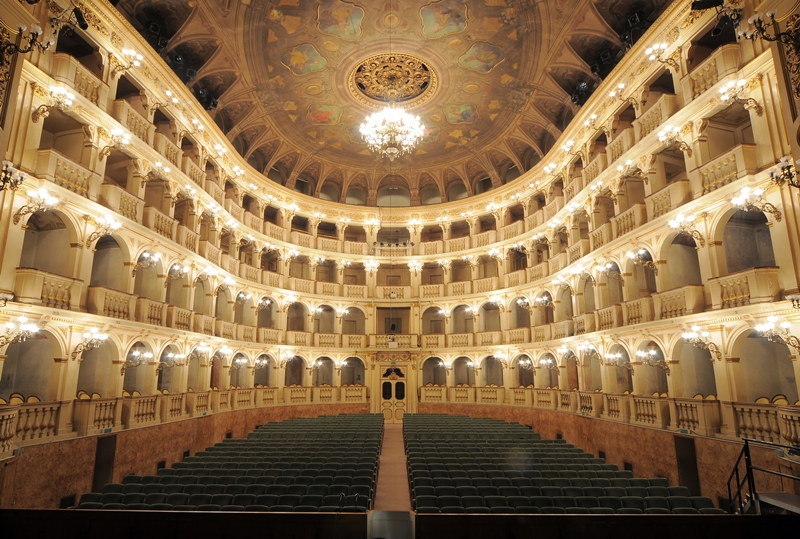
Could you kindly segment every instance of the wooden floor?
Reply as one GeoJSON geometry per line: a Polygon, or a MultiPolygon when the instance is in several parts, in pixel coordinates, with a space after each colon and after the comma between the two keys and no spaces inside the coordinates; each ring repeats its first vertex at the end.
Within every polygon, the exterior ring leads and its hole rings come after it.
{"type": "Polygon", "coordinates": [[[407,464],[403,440],[402,424],[388,424],[384,425],[384,434],[380,456],[378,476],[374,507],[374,511],[411,511],[411,505],[407,469],[407,464]]]}

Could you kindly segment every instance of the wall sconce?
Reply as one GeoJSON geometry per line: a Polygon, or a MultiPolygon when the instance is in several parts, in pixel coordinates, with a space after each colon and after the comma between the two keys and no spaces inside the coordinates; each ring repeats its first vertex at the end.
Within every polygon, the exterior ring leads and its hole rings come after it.
{"type": "Polygon", "coordinates": [[[573,148],[575,147],[575,142],[572,140],[567,140],[561,147],[562,151],[569,155],[573,156],[580,152],[573,152],[573,148]]]}
{"type": "Polygon", "coordinates": [[[94,221],[95,222],[97,229],[90,234],[86,242],[86,247],[88,247],[96,240],[102,237],[112,234],[121,228],[122,224],[110,216],[104,216],[94,221]]]}
{"type": "Polygon", "coordinates": [[[345,308],[337,308],[336,311],[337,317],[341,319],[349,314],[349,309],[345,308]]]}
{"type": "Polygon", "coordinates": [[[680,212],[674,219],[668,222],[669,226],[673,229],[682,231],[681,233],[689,235],[702,247],[706,243],[702,235],[693,225],[694,221],[696,220],[696,216],[692,215],[687,216],[680,212]]]}
{"type": "Polygon", "coordinates": [[[580,363],[586,364],[586,360],[591,361],[592,359],[596,359],[602,363],[602,357],[597,350],[594,345],[587,341],[578,345],[577,349],[582,358],[582,362],[580,363]]]}
{"type": "Polygon", "coordinates": [[[75,99],[75,95],[64,88],[60,86],[50,86],[49,92],[48,103],[40,106],[31,115],[32,122],[37,123],[40,118],[47,118],[51,110],[55,108],[64,111],[70,109],[75,99]]]}
{"type": "Polygon", "coordinates": [[[416,259],[411,259],[407,264],[411,272],[416,276],[418,275],[423,266],[422,262],[416,259]]]}
{"type": "Polygon", "coordinates": [[[380,226],[380,220],[374,217],[370,217],[365,221],[365,225],[369,227],[373,227],[380,226]]]}
{"type": "Polygon", "coordinates": [[[800,294],[790,294],[785,296],[785,299],[792,302],[792,308],[795,309],[800,309],[800,294]]]}
{"type": "Polygon", "coordinates": [[[679,66],[675,60],[669,57],[663,57],[663,55],[668,46],[668,43],[658,43],[647,49],[646,49],[645,53],[650,61],[655,61],[667,65],[677,73],[680,71],[679,66]]]}
{"type": "Polygon", "coordinates": [[[505,305],[504,300],[501,296],[497,295],[493,295],[488,298],[488,302],[493,304],[497,306],[498,307],[500,311],[505,311],[505,305]]]}
{"type": "Polygon", "coordinates": [[[529,370],[533,368],[533,364],[530,358],[526,356],[524,359],[520,359],[517,363],[517,365],[520,369],[529,370]]]}
{"type": "Polygon", "coordinates": [[[597,114],[593,114],[589,116],[589,118],[585,121],[584,122],[584,126],[588,128],[595,128],[596,121],[598,117],[597,114]]]}
{"type": "Polygon", "coordinates": [[[374,273],[380,266],[380,264],[377,260],[373,259],[369,259],[369,260],[364,261],[363,265],[364,265],[365,270],[370,274],[374,273]]]}
{"type": "Polygon", "coordinates": [[[207,266],[201,270],[198,274],[196,280],[199,281],[207,281],[210,279],[216,278],[218,274],[216,269],[211,266],[207,266]]]}
{"type": "Polygon", "coordinates": [[[291,261],[291,260],[299,256],[299,252],[295,249],[291,249],[287,250],[285,248],[282,254],[284,259],[284,262],[287,266],[291,261]]]}
{"type": "Polygon", "coordinates": [[[785,156],[779,159],[776,170],[771,171],[770,175],[771,181],[777,185],[781,185],[785,182],[787,182],[793,187],[800,188],[800,176],[797,175],[792,156],[785,156]]]}
{"type": "Polygon", "coordinates": [[[192,268],[187,264],[180,264],[176,263],[170,266],[164,281],[165,288],[170,281],[178,281],[186,276],[192,268]]]}
{"type": "Polygon", "coordinates": [[[190,122],[192,126],[192,130],[187,134],[194,135],[203,131],[205,127],[195,118],[191,118],[190,122]]]}
{"type": "Polygon", "coordinates": [[[648,181],[648,175],[643,172],[638,165],[631,160],[626,160],[624,165],[618,165],[617,170],[622,178],[635,178],[642,179],[646,184],[648,181]]]}
{"type": "Polygon", "coordinates": [[[225,276],[224,278],[217,287],[214,294],[218,294],[222,291],[228,290],[236,285],[236,281],[229,276],[225,276]]]}
{"type": "Polygon", "coordinates": [[[775,343],[790,346],[800,353],[800,341],[796,336],[789,334],[790,323],[786,321],[778,322],[777,316],[769,316],[767,322],[755,326],[755,330],[762,336],[775,343]]]}
{"type": "Polygon", "coordinates": [[[280,359],[278,363],[278,368],[285,368],[285,367],[289,360],[293,359],[295,356],[295,352],[291,350],[286,350],[280,353],[280,359]]]}
{"type": "MultiPolygon", "coordinates": [[[[166,179],[168,174],[171,172],[171,168],[163,165],[163,162],[157,161],[154,165],[155,169],[154,171],[155,175],[162,179],[166,179]]],[[[186,188],[190,187],[188,184],[186,188]]]]}
{"type": "Polygon", "coordinates": [[[633,96],[625,97],[623,95],[623,91],[625,88],[625,83],[621,83],[617,85],[617,89],[609,92],[609,97],[616,99],[624,103],[629,102],[633,105],[636,110],[640,109],[641,105],[639,101],[633,96]]]}
{"type": "Polygon", "coordinates": [[[477,268],[479,264],[478,258],[474,255],[470,254],[471,255],[463,255],[461,258],[462,261],[467,263],[470,267],[475,268],[477,268]]]}
{"type": "Polygon", "coordinates": [[[667,126],[662,130],[658,134],[659,141],[663,143],[666,148],[676,147],[681,151],[685,153],[688,157],[692,157],[692,151],[690,147],[686,142],[679,138],[680,130],[678,127],[673,127],[667,126]]]}
{"type": "Polygon", "coordinates": [[[796,58],[800,52],[800,26],[797,25],[797,19],[796,15],[788,22],[786,31],[768,35],[764,18],[769,19],[770,26],[774,27],[776,20],[776,12],[772,11],[765,14],[756,13],[747,20],[748,24],[753,26],[754,30],[739,31],[738,35],[747,39],[754,40],[760,37],[771,42],[777,42],[783,45],[787,48],[787,56],[796,58]]]}
{"type": "Polygon", "coordinates": [[[233,173],[236,178],[240,178],[245,175],[245,170],[241,167],[239,165],[235,165],[231,168],[233,173]]]}
{"type": "Polygon", "coordinates": [[[166,89],[164,93],[167,99],[162,102],[156,102],[151,105],[151,110],[155,111],[168,105],[177,105],[179,102],[178,98],[169,90],[166,89]]]}
{"type": "Polygon", "coordinates": [[[657,367],[664,369],[667,375],[671,373],[668,365],[664,359],[660,357],[660,353],[653,349],[645,351],[640,350],[636,352],[636,356],[642,361],[642,364],[650,366],[657,367]]]}
{"type": "Polygon", "coordinates": [[[509,367],[508,360],[508,356],[506,352],[501,350],[493,352],[492,356],[496,360],[501,363],[503,367],[507,368],[509,367]]]}
{"type": "Polygon", "coordinates": [[[110,60],[112,67],[111,74],[112,78],[116,78],[119,75],[135,67],[140,67],[143,56],[132,49],[122,49],[122,61],[127,62],[125,64],[115,58],[112,54],[110,60]]]}
{"type": "Polygon", "coordinates": [[[262,297],[258,302],[256,306],[256,311],[257,313],[270,307],[272,303],[272,302],[269,298],[265,297],[262,297]]]}
{"type": "Polygon", "coordinates": [[[313,268],[317,267],[317,266],[322,263],[326,261],[325,257],[315,255],[310,257],[309,256],[308,262],[310,267],[313,268]]]}
{"type": "Polygon", "coordinates": [[[527,297],[523,296],[524,297],[521,297],[516,300],[516,304],[522,308],[526,309],[530,311],[532,307],[530,301],[527,297]]]}
{"type": "Polygon", "coordinates": [[[658,273],[658,269],[654,261],[650,257],[649,252],[645,249],[640,249],[636,251],[630,251],[627,253],[627,257],[632,260],[634,265],[642,267],[651,269],[656,276],[658,273]]]}
{"type": "Polygon", "coordinates": [[[3,168],[2,173],[0,176],[0,191],[7,190],[16,191],[28,176],[28,175],[18,169],[9,161],[3,161],[3,168]]]}
{"type": "Polygon", "coordinates": [[[236,297],[235,302],[236,305],[242,305],[246,302],[250,300],[252,296],[250,293],[240,292],[239,292],[236,297]]]}
{"type": "Polygon", "coordinates": [[[28,191],[28,203],[23,206],[14,214],[13,221],[15,225],[19,223],[22,217],[26,215],[41,211],[44,212],[54,207],[60,200],[53,196],[44,188],[40,188],[28,191]]]}
{"type": "Polygon", "coordinates": [[[695,326],[691,326],[691,331],[682,333],[682,338],[688,343],[702,350],[708,350],[714,358],[721,360],[722,356],[721,352],[715,344],[709,339],[710,333],[707,331],[702,331],[699,326],[693,325],[695,326]]]}
{"type": "Polygon", "coordinates": [[[97,328],[92,328],[82,334],[83,340],[76,346],[71,355],[71,359],[74,360],[85,351],[99,348],[109,337],[107,333],[103,333],[97,328]]]}
{"type": "Polygon", "coordinates": [[[176,354],[169,352],[158,364],[155,371],[160,372],[164,370],[164,369],[171,368],[178,366],[182,366],[186,364],[186,356],[183,354],[176,354]]]}
{"type": "Polygon", "coordinates": [[[446,320],[450,318],[451,314],[451,309],[447,308],[440,308],[438,312],[439,316],[443,316],[446,320]]]}
{"type": "Polygon", "coordinates": [[[6,335],[0,335],[0,347],[23,342],[35,335],[40,329],[37,324],[28,322],[28,319],[24,316],[19,316],[15,322],[8,321],[5,325],[6,331],[6,335]]]}
{"type": "Polygon", "coordinates": [[[224,228],[230,232],[232,232],[238,229],[239,223],[235,220],[231,218],[232,219],[228,219],[225,223],[225,227],[224,228]]]}
{"type": "Polygon", "coordinates": [[[551,358],[541,358],[538,363],[538,367],[556,372],[559,372],[559,367],[556,361],[551,358]]]}
{"type": "Polygon", "coordinates": [[[340,260],[336,260],[336,265],[338,269],[340,274],[342,274],[344,269],[347,268],[351,267],[352,263],[350,260],[342,259],[338,259],[340,260]]]}
{"type": "Polygon", "coordinates": [[[603,356],[603,360],[602,364],[606,366],[620,367],[624,368],[633,373],[633,365],[628,361],[623,361],[623,354],[619,353],[607,353],[603,356]]]}
{"type": "Polygon", "coordinates": [[[451,267],[451,260],[447,259],[438,259],[436,263],[442,268],[444,273],[447,274],[451,267]]]}
{"type": "MultiPolygon", "coordinates": [[[[4,66],[10,63],[10,57],[17,54],[27,54],[36,48],[43,52],[49,49],[54,43],[53,39],[49,38],[41,42],[37,40],[42,34],[42,28],[37,25],[32,25],[30,35],[22,37],[21,42],[27,40],[27,44],[21,47],[10,40],[4,38],[0,46],[0,66],[4,66]]],[[[28,29],[23,25],[18,25],[18,34],[22,34],[28,29]]]]}
{"type": "Polygon", "coordinates": [[[235,359],[231,362],[230,369],[231,375],[235,371],[247,367],[247,359],[243,357],[235,359]]]}
{"type": "Polygon", "coordinates": [[[553,285],[557,287],[559,290],[568,289],[572,294],[573,290],[569,282],[561,276],[557,276],[553,281],[553,285]]]}
{"type": "Polygon", "coordinates": [[[219,356],[223,361],[227,360],[227,358],[232,354],[233,350],[226,345],[223,345],[216,353],[215,355],[219,356]]]}
{"type": "Polygon", "coordinates": [[[255,370],[263,369],[264,368],[268,367],[269,363],[269,359],[267,358],[260,358],[260,357],[255,360],[254,366],[255,370]]]}
{"type": "Polygon", "coordinates": [[[227,149],[220,144],[218,143],[214,145],[214,149],[216,153],[216,157],[218,158],[222,158],[224,154],[228,153],[227,152],[227,149]]]}
{"type": "Polygon", "coordinates": [[[537,306],[546,307],[552,304],[552,298],[549,293],[545,292],[545,293],[536,298],[535,302],[537,306]]]}
{"type": "Polygon", "coordinates": [[[205,361],[208,357],[212,350],[210,346],[204,343],[200,343],[199,345],[195,347],[192,351],[187,357],[187,362],[192,360],[205,361]]]}
{"type": "Polygon", "coordinates": [[[288,311],[288,308],[294,303],[298,301],[296,296],[291,294],[283,298],[283,306],[282,310],[284,311],[288,311]]]}
{"type": "Polygon", "coordinates": [[[781,220],[782,216],[781,212],[772,204],[763,200],[764,189],[758,188],[754,189],[747,187],[743,187],[737,196],[731,199],[731,203],[735,206],[744,211],[760,211],[773,215],[777,222],[781,220]]]}
{"type": "Polygon", "coordinates": [[[150,269],[154,268],[161,259],[161,254],[157,252],[151,254],[149,251],[144,251],[140,256],[137,262],[133,265],[132,270],[132,275],[135,276],[139,269],[150,269]]]}
{"type": "Polygon", "coordinates": [[[745,86],[747,81],[743,79],[735,81],[730,81],[723,86],[719,91],[721,101],[728,105],[735,103],[741,104],[745,110],[753,110],[759,116],[763,116],[763,109],[759,103],[753,98],[749,97],[743,97],[746,91],[745,86]]]}
{"type": "Polygon", "coordinates": [[[114,128],[110,133],[110,143],[100,150],[99,157],[100,161],[104,159],[115,149],[119,149],[123,148],[129,144],[132,136],[119,128],[114,128]]]}
{"type": "Polygon", "coordinates": [[[149,360],[153,358],[153,354],[150,352],[143,352],[139,350],[133,350],[129,355],[129,356],[123,364],[120,371],[123,376],[128,368],[136,368],[140,366],[145,365],[149,360]]]}
{"type": "Polygon", "coordinates": [[[549,175],[553,175],[557,167],[557,165],[556,164],[551,162],[552,163],[550,163],[544,167],[544,172],[549,175]]]}

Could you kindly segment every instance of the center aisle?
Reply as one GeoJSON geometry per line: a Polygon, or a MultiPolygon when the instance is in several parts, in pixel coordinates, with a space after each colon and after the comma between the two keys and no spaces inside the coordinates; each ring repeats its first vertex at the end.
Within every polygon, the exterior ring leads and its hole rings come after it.
{"type": "Polygon", "coordinates": [[[383,441],[380,455],[378,477],[374,506],[374,511],[403,511],[408,512],[412,510],[411,504],[407,471],[407,462],[403,439],[403,424],[385,424],[383,441]]]}

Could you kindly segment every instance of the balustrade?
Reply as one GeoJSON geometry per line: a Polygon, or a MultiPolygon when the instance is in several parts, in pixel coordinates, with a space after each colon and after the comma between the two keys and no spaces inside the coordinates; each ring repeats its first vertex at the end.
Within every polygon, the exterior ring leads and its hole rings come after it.
{"type": "Polygon", "coordinates": [[[187,394],[182,393],[173,395],[165,394],[160,397],[160,417],[162,422],[168,422],[188,418],[187,403],[187,394]]]}
{"type": "Polygon", "coordinates": [[[727,152],[717,157],[690,173],[690,180],[695,196],[708,193],[732,182],[741,177],[756,173],[758,170],[756,144],[740,144],[727,152]]]}
{"type": "Polygon", "coordinates": [[[448,399],[450,403],[469,404],[475,402],[475,387],[450,387],[448,390],[448,399]]]}
{"type": "Polygon", "coordinates": [[[187,412],[190,417],[206,416],[211,410],[210,403],[210,394],[209,390],[204,392],[190,392],[186,394],[187,412]]]}
{"type": "Polygon", "coordinates": [[[632,403],[631,410],[631,422],[637,424],[654,427],[662,429],[666,429],[670,423],[669,406],[667,399],[658,397],[651,397],[634,395],[630,398],[632,403]]]}
{"type": "Polygon", "coordinates": [[[165,135],[159,132],[155,132],[153,140],[153,146],[155,150],[174,166],[180,169],[182,164],[183,158],[182,150],[165,135]]]}
{"type": "Polygon", "coordinates": [[[507,339],[507,344],[522,344],[530,342],[531,334],[531,327],[522,327],[520,328],[516,328],[510,329],[505,332],[507,339]]]}
{"type": "Polygon", "coordinates": [[[337,397],[338,389],[330,386],[325,386],[321,387],[312,387],[312,402],[319,403],[333,403],[338,401],[337,397]]]}
{"type": "Polygon", "coordinates": [[[541,325],[533,327],[533,342],[542,342],[547,341],[551,339],[551,335],[552,329],[550,323],[545,325],[541,325]]]}
{"type": "Polygon", "coordinates": [[[192,312],[187,309],[180,308],[170,304],[167,308],[166,321],[166,326],[175,329],[187,331],[191,330],[192,322],[192,312]]]}
{"type": "Polygon", "coordinates": [[[557,394],[557,390],[549,389],[533,389],[533,406],[536,408],[555,410],[558,405],[557,394]]]}
{"type": "MultiPolygon", "coordinates": [[[[19,405],[17,409],[16,435],[20,444],[33,443],[39,443],[49,438],[54,438],[60,434],[61,410],[69,403],[55,402],[45,403],[27,403],[19,405]]],[[[2,442],[3,416],[0,413],[0,455],[3,451],[2,442]]]]}
{"type": "Polygon", "coordinates": [[[201,333],[207,335],[214,335],[214,327],[215,317],[210,316],[199,313],[192,313],[192,330],[197,333],[201,333]]]}
{"type": "Polygon", "coordinates": [[[631,232],[642,225],[647,222],[647,212],[645,204],[641,203],[633,205],[625,211],[611,219],[611,222],[614,238],[618,238],[631,232]]]}
{"type": "Polygon", "coordinates": [[[286,345],[306,346],[310,346],[312,341],[311,333],[302,331],[286,331],[286,345]]]}
{"type": "Polygon", "coordinates": [[[474,290],[474,293],[487,293],[492,292],[500,288],[499,283],[499,277],[487,277],[485,278],[479,279],[472,281],[474,290]]]}
{"type": "Polygon", "coordinates": [[[689,200],[691,193],[690,181],[686,180],[677,180],[668,184],[663,188],[645,199],[645,204],[647,208],[647,215],[649,221],[661,216],[679,207],[689,200]]]}
{"type": "Polygon", "coordinates": [[[496,231],[491,230],[484,232],[480,233],[473,236],[472,247],[477,248],[484,247],[493,243],[496,241],[496,231]]]}
{"type": "Polygon", "coordinates": [[[719,401],[715,400],[685,399],[669,399],[671,424],[670,429],[706,436],[714,436],[720,431],[720,412],[719,401]]]}
{"type": "Polygon", "coordinates": [[[121,416],[123,428],[128,429],[156,424],[160,422],[160,409],[158,405],[158,396],[154,395],[146,396],[124,397],[122,400],[122,414],[121,416]]]}
{"type": "Polygon", "coordinates": [[[625,423],[630,423],[630,402],[629,395],[623,395],[603,393],[604,401],[602,417],[608,419],[625,423]]]}
{"type": "Polygon", "coordinates": [[[702,285],[686,285],[686,286],[668,291],[657,293],[653,293],[655,320],[667,319],[696,313],[703,312],[705,305],[705,287],[702,285]]]}
{"type": "Polygon", "coordinates": [[[432,402],[437,403],[442,403],[447,401],[447,388],[443,386],[427,386],[427,385],[420,388],[420,403],[428,403],[432,402]]]}
{"type": "Polygon", "coordinates": [[[735,429],[736,435],[740,438],[746,438],[777,443],[781,443],[780,426],[778,419],[778,410],[775,406],[769,405],[762,405],[751,403],[733,403],[733,407],[735,419],[735,429]]]}
{"type": "Polygon", "coordinates": [[[121,398],[99,398],[95,399],[79,400],[74,401],[73,408],[73,418],[72,423],[79,436],[95,435],[99,434],[110,433],[121,425],[122,406],[120,404],[121,398]]]}
{"type": "Polygon", "coordinates": [[[198,234],[192,231],[186,227],[178,223],[177,228],[176,239],[178,244],[186,248],[193,253],[198,253],[198,234]]]}
{"type": "Polygon", "coordinates": [[[280,330],[272,328],[259,327],[257,330],[257,342],[263,344],[280,344],[280,330]]]}
{"type": "Polygon", "coordinates": [[[214,335],[226,339],[233,340],[236,334],[235,325],[234,323],[222,320],[217,319],[214,323],[214,335]]]}
{"type": "Polygon", "coordinates": [[[107,208],[130,220],[141,223],[144,209],[144,201],[129,193],[124,189],[114,184],[105,183],[100,186],[100,193],[99,202],[107,208]]]}
{"type": "Polygon", "coordinates": [[[613,239],[613,228],[611,222],[606,222],[594,229],[590,234],[591,249],[594,250],[598,249],[613,239]]]}
{"type": "Polygon", "coordinates": [[[780,294],[780,286],[778,280],[778,267],[760,267],[745,270],[725,276],[712,278],[708,280],[713,309],[724,309],[738,307],[754,303],[771,302],[776,300],[780,294]]]}
{"type": "Polygon", "coordinates": [[[480,404],[504,404],[505,396],[505,389],[502,387],[480,387],[476,389],[476,402],[480,404]]]}
{"type": "Polygon", "coordinates": [[[637,142],[653,132],[658,131],[659,126],[671,117],[678,109],[678,100],[676,95],[672,94],[664,94],[659,97],[657,101],[632,122],[634,128],[637,142]]]}
{"type": "Polygon", "coordinates": [[[606,150],[609,164],[613,164],[618,159],[636,143],[635,131],[633,127],[629,127],[619,132],[615,138],[607,145],[606,150]]]}
{"type": "Polygon", "coordinates": [[[450,296],[461,296],[472,293],[472,281],[459,281],[459,282],[446,283],[447,295],[450,296]]]}
{"type": "Polygon", "coordinates": [[[323,296],[330,298],[339,296],[339,286],[337,283],[323,282],[316,282],[316,293],[323,296]]]}
{"type": "Polygon", "coordinates": [[[55,275],[44,271],[31,268],[17,268],[14,292],[18,302],[75,311],[79,310],[80,297],[83,286],[83,281],[55,275]]]}
{"type": "Polygon", "coordinates": [[[652,296],[641,298],[622,303],[624,325],[629,325],[649,322],[654,319],[654,302],[652,296]]]}
{"type": "Polygon", "coordinates": [[[597,310],[598,329],[601,331],[622,326],[623,316],[622,309],[622,305],[616,304],[605,308],[597,310]]]}
{"type": "Polygon", "coordinates": [[[137,322],[147,323],[151,325],[160,326],[164,326],[167,305],[161,302],[155,301],[145,298],[140,297],[136,299],[135,318],[137,322]]]}
{"type": "Polygon", "coordinates": [[[108,85],[87,69],[74,57],[66,53],[54,52],[51,57],[52,67],[51,75],[53,79],[70,87],[102,110],[105,110],[109,91],[108,85]]]}
{"type": "Polygon", "coordinates": [[[446,335],[447,346],[451,348],[456,347],[469,347],[473,346],[473,341],[474,333],[464,333],[462,334],[450,334],[446,335]]]}
{"type": "Polygon", "coordinates": [[[148,206],[143,208],[143,218],[142,223],[151,230],[170,240],[175,240],[178,223],[176,220],[162,213],[153,207],[148,206]]]}
{"type": "Polygon", "coordinates": [[[730,43],[716,48],[711,55],[694,68],[682,79],[683,97],[687,102],[699,96],[723,78],[738,71],[739,67],[740,47],[738,43],[730,43]]]}
{"type": "Polygon", "coordinates": [[[210,242],[202,239],[199,243],[199,252],[198,254],[213,264],[219,266],[221,252],[219,248],[210,242]]]}
{"type": "Polygon", "coordinates": [[[123,320],[132,320],[135,312],[136,296],[101,286],[89,286],[88,291],[87,308],[90,313],[123,320]]]}
{"type": "Polygon", "coordinates": [[[133,135],[144,141],[148,145],[152,145],[155,126],[147,120],[129,103],[123,99],[118,99],[113,102],[111,115],[133,135]]]}
{"type": "Polygon", "coordinates": [[[578,410],[581,415],[589,417],[597,418],[601,417],[603,410],[603,403],[604,401],[603,394],[599,392],[589,392],[581,391],[579,394],[579,405],[578,410]]]}
{"type": "Polygon", "coordinates": [[[55,150],[48,148],[38,150],[36,164],[34,170],[35,176],[45,179],[85,198],[96,194],[101,182],[99,175],[72,161],[55,150]]]}
{"type": "Polygon", "coordinates": [[[595,313],[585,313],[574,317],[575,329],[575,335],[581,335],[593,332],[597,330],[595,313]]]}

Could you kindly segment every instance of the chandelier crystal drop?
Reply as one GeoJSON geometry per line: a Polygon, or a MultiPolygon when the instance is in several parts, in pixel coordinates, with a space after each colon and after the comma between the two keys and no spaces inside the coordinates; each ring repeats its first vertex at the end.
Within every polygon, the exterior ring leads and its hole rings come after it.
{"type": "Polygon", "coordinates": [[[395,106],[391,105],[367,117],[360,127],[360,133],[372,152],[378,153],[392,161],[397,157],[408,153],[412,150],[424,135],[424,127],[421,123],[419,116],[414,116],[395,106]]]}

